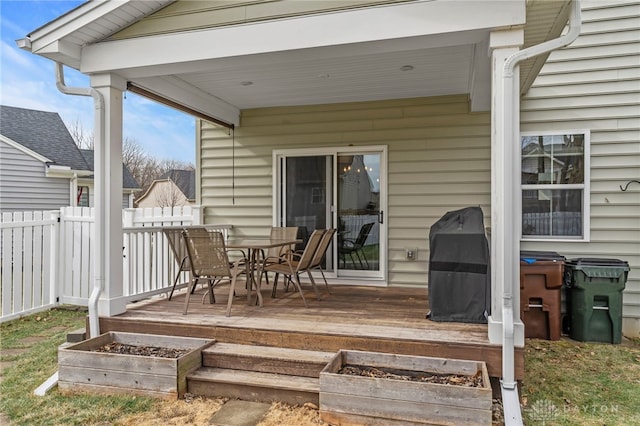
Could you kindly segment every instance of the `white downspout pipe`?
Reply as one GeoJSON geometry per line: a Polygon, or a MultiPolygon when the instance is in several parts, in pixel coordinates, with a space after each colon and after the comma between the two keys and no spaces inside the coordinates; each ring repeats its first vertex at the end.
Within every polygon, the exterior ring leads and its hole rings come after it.
{"type": "MultiPolygon", "coordinates": [[[[95,267],[95,277],[91,294],[88,302],[90,333],[91,337],[99,336],[100,332],[98,310],[98,302],[104,287],[104,263],[102,260],[102,249],[101,244],[104,240],[105,231],[105,220],[100,220],[96,217],[96,233],[95,256],[97,260],[95,267]]],[[[104,99],[102,94],[93,88],[71,87],[65,85],[63,65],[56,61],[56,86],[60,92],[70,95],[87,96],[93,96],[95,113],[102,124],[104,122],[104,99]]],[[[101,134],[97,135],[99,143],[104,144],[104,127],[101,123],[98,127],[101,134]]],[[[96,216],[98,212],[96,207],[96,216]]]]}
{"type": "MultiPolygon", "coordinates": [[[[503,92],[504,100],[504,137],[507,138],[506,143],[514,144],[520,140],[519,121],[519,110],[520,106],[519,87],[516,87],[515,70],[520,62],[534,57],[569,45],[579,36],[581,28],[581,9],[579,0],[573,0],[568,32],[560,37],[519,51],[507,58],[504,64],[503,92]]],[[[514,288],[519,281],[519,275],[514,267],[506,278],[503,293],[503,339],[502,366],[503,376],[501,383],[505,421],[505,425],[521,425],[522,421],[514,368],[514,317],[513,296],[514,288]]],[[[514,254],[513,265],[517,265],[519,260],[519,244],[520,232],[515,232],[512,237],[513,245],[507,252],[514,254]]],[[[520,180],[520,165],[519,150],[514,149],[511,164],[513,176],[520,180]]],[[[511,214],[514,219],[520,217],[521,208],[518,202],[513,202],[511,214]]],[[[519,185],[514,185],[514,199],[519,199],[515,189],[519,189],[519,185]]]]}

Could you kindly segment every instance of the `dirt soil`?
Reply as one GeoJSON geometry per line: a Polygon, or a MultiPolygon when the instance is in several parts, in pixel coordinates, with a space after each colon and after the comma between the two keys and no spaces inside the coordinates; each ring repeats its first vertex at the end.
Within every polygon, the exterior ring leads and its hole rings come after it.
{"type": "Polygon", "coordinates": [[[161,347],[145,346],[141,346],[118,343],[119,342],[113,342],[106,345],[101,346],[92,350],[94,352],[114,353],[119,354],[134,355],[155,357],[168,358],[178,358],[186,354],[191,350],[187,349],[181,349],[161,347]]]}
{"type": "Polygon", "coordinates": [[[378,368],[369,366],[345,365],[337,373],[342,374],[378,378],[401,380],[440,384],[445,384],[468,387],[483,387],[482,374],[479,372],[473,375],[440,374],[402,370],[386,368],[378,368]]]}
{"type": "MultiPolygon", "coordinates": [[[[174,401],[163,401],[159,404],[158,409],[152,412],[140,413],[128,417],[118,424],[129,426],[176,426],[189,425],[208,426],[212,424],[210,420],[214,413],[221,408],[228,399],[224,398],[203,398],[186,394],[185,399],[174,401]]],[[[276,402],[271,404],[269,410],[257,426],[304,426],[327,425],[320,418],[317,406],[309,403],[302,406],[292,406],[282,403],[276,402]]]]}

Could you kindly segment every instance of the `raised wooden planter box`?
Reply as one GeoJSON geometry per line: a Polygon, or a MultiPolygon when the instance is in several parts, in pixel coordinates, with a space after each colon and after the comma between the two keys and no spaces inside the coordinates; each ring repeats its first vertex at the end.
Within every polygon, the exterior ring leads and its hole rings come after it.
{"type": "Polygon", "coordinates": [[[194,338],[119,332],[110,332],[58,350],[58,388],[64,393],[87,392],[105,394],[136,394],[164,398],[179,398],[187,391],[186,375],[203,364],[201,351],[215,342],[214,340],[194,338]],[[148,346],[178,349],[189,349],[189,352],[177,358],[166,358],[91,351],[94,349],[114,342],[138,346],[148,346]]]}
{"type": "Polygon", "coordinates": [[[412,425],[417,424],[456,425],[492,425],[492,393],[485,362],[355,351],[341,350],[320,374],[320,416],[326,422],[338,425],[353,425],[357,424],[378,425],[412,425]],[[356,376],[336,373],[345,365],[353,365],[402,370],[420,373],[453,374],[474,376],[479,372],[482,376],[482,387],[469,387],[392,379],[356,376]]]}

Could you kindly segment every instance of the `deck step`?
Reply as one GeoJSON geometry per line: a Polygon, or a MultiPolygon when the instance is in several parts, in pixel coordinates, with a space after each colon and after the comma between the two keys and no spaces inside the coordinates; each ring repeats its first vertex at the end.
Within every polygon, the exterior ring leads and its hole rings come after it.
{"type": "Polygon", "coordinates": [[[321,371],[335,354],[331,352],[311,351],[307,350],[273,347],[236,344],[219,342],[202,351],[203,366],[210,367],[271,373],[318,378],[321,371]]]}
{"type": "Polygon", "coordinates": [[[319,379],[315,378],[281,374],[207,367],[202,367],[187,375],[188,392],[197,395],[215,397],[221,396],[251,401],[268,402],[282,401],[290,404],[301,405],[307,402],[319,404],[319,379]]]}

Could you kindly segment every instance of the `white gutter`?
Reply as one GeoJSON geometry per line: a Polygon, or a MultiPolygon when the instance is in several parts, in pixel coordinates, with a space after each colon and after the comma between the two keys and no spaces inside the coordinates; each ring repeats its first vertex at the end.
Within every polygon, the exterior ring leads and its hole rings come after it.
{"type": "MultiPolygon", "coordinates": [[[[98,302],[104,287],[104,273],[105,267],[102,252],[103,251],[102,244],[106,232],[104,220],[98,217],[101,214],[98,209],[105,206],[100,206],[96,208],[96,233],[95,256],[96,261],[95,270],[95,277],[93,287],[88,304],[89,316],[90,336],[94,337],[100,334],[98,310],[98,302]]],[[[93,88],[71,87],[65,85],[63,65],[59,62],[56,62],[56,86],[60,92],[70,95],[87,96],[93,97],[94,101],[94,107],[100,123],[104,123],[104,99],[101,93],[93,88]]],[[[98,136],[98,144],[104,144],[104,125],[99,125],[100,133],[98,136]]]]}
{"type": "MultiPolygon", "coordinates": [[[[580,0],[573,0],[568,32],[560,37],[519,51],[507,58],[504,64],[504,122],[504,135],[507,143],[514,144],[520,140],[519,129],[519,110],[520,106],[519,87],[516,87],[515,70],[520,62],[534,57],[569,45],[579,36],[581,28],[581,15],[580,0]]],[[[503,297],[503,340],[502,363],[503,378],[501,380],[505,425],[523,425],[514,368],[514,339],[513,296],[514,288],[519,282],[519,274],[513,273],[506,277],[510,284],[504,286],[503,297]]],[[[519,182],[520,176],[520,165],[519,150],[514,149],[512,161],[513,175],[519,182]]],[[[512,265],[517,265],[519,261],[519,231],[514,234],[515,244],[510,251],[515,258],[512,265]]],[[[512,209],[511,213],[513,218],[520,217],[520,203],[512,203],[512,209]]]]}

